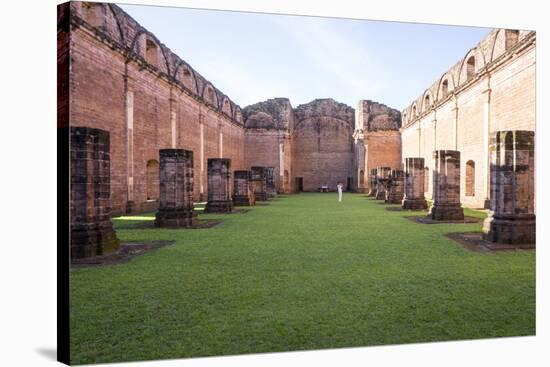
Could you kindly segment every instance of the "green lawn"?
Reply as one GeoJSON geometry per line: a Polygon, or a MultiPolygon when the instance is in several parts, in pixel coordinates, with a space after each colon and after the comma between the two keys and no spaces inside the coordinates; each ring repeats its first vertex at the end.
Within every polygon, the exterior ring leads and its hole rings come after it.
{"type": "Polygon", "coordinates": [[[221,225],[208,229],[181,230],[132,228],[137,224],[153,219],[154,214],[114,219],[117,234],[122,241],[176,240],[175,244],[138,257],[125,264],[73,270],[71,274],[71,359],[74,364],[297,350],[525,335],[535,334],[535,251],[522,251],[491,254],[469,252],[443,235],[448,232],[479,231],[482,224],[422,225],[402,218],[415,212],[386,211],[387,206],[358,194],[344,194],[344,202],[337,203],[335,194],[301,194],[277,199],[268,205],[258,205],[245,214],[218,215],[200,214],[201,218],[222,219],[221,225]]]}

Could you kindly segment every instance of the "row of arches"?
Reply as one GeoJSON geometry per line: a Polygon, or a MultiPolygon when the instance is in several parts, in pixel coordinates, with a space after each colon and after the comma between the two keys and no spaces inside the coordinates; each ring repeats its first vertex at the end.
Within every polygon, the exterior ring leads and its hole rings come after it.
{"type": "Polygon", "coordinates": [[[88,24],[106,34],[125,49],[126,63],[135,58],[141,59],[165,75],[174,82],[195,95],[199,97],[209,105],[237,122],[242,123],[242,112],[239,106],[234,103],[225,95],[218,90],[208,81],[196,73],[192,67],[168,49],[151,33],[142,27],[120,8],[114,4],[85,2],[73,2],[70,6],[77,7],[76,12],[88,24]]]}
{"type": "Polygon", "coordinates": [[[518,30],[502,29],[498,29],[488,36],[489,40],[489,47],[481,47],[481,43],[468,51],[463,59],[449,71],[445,72],[435,84],[424,92],[421,99],[414,102],[406,108],[402,115],[404,124],[410,123],[418,117],[428,112],[434,107],[437,102],[445,100],[453,93],[456,88],[469,82],[477,76],[487,65],[487,64],[496,60],[502,55],[519,43],[520,39],[520,33],[518,30]]]}

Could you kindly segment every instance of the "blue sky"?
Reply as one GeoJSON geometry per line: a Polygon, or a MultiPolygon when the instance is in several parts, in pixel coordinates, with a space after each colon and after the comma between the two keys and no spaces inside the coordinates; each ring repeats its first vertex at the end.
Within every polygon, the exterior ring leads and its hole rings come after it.
{"type": "Polygon", "coordinates": [[[162,42],[242,107],[274,97],[288,97],[294,106],[319,98],[332,98],[356,108],[359,99],[371,99],[401,110],[419,95],[491,30],[486,28],[435,25],[295,16],[261,14],[133,5],[119,5],[142,25],[157,36],[162,42]]]}

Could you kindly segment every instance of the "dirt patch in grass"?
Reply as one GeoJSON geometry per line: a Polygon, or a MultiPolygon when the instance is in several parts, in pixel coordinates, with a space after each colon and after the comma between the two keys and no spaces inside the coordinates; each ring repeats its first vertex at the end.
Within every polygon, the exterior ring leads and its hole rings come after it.
{"type": "Polygon", "coordinates": [[[81,259],[75,259],[71,261],[71,268],[92,267],[125,263],[135,257],[156,249],[173,244],[176,241],[149,241],[147,242],[134,242],[122,243],[118,251],[104,255],[81,259]]]}
{"type": "Polygon", "coordinates": [[[412,221],[416,223],[425,224],[465,224],[478,223],[484,220],[483,219],[474,217],[465,216],[463,220],[434,220],[426,216],[406,216],[405,218],[412,221]]]}
{"type": "Polygon", "coordinates": [[[239,207],[240,208],[235,208],[232,212],[228,213],[225,214],[244,214],[250,211],[250,209],[241,208],[239,207]]]}
{"type": "Polygon", "coordinates": [[[503,244],[495,243],[487,241],[482,238],[482,234],[478,232],[470,232],[466,233],[449,233],[444,236],[448,237],[461,245],[468,250],[478,252],[493,252],[500,251],[523,250],[533,250],[536,248],[535,244],[523,244],[517,245],[503,244]]]}
{"type": "Polygon", "coordinates": [[[115,229],[156,229],[160,228],[179,229],[185,230],[188,229],[202,229],[211,228],[221,223],[223,221],[211,219],[197,219],[194,225],[190,227],[156,227],[154,220],[149,221],[145,221],[137,223],[130,223],[128,226],[120,225],[115,229]]]}

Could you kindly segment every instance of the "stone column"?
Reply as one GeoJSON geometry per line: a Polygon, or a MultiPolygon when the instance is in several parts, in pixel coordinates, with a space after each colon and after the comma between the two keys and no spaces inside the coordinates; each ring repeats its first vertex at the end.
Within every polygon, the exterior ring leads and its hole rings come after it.
{"type": "Polygon", "coordinates": [[[231,212],[233,209],[233,203],[231,199],[230,185],[231,173],[231,160],[224,158],[211,158],[207,160],[208,188],[208,201],[204,212],[231,212]]]}
{"type": "Polygon", "coordinates": [[[160,158],[159,169],[160,187],[159,210],[156,215],[155,224],[158,227],[188,227],[194,225],[196,218],[196,214],[193,210],[193,152],[181,149],[163,149],[159,151],[160,158]]]}
{"type": "Polygon", "coordinates": [[[255,201],[267,201],[268,199],[266,188],[266,171],[265,167],[254,166],[256,167],[251,167],[251,181],[253,182],[255,201]]]}
{"type": "Polygon", "coordinates": [[[234,171],[233,200],[234,205],[239,206],[255,206],[254,188],[253,184],[251,180],[251,172],[244,170],[234,171]]]}
{"type": "Polygon", "coordinates": [[[275,182],[275,174],[274,167],[265,167],[266,177],[266,190],[268,198],[272,198],[276,196],[277,192],[275,182]]]}
{"type": "Polygon", "coordinates": [[[424,180],[429,179],[425,177],[424,162],[424,158],[418,158],[405,158],[405,165],[404,188],[404,198],[402,204],[402,209],[417,210],[423,210],[427,209],[427,203],[424,196],[424,180]]]}
{"type": "Polygon", "coordinates": [[[403,200],[404,192],[404,170],[392,170],[389,177],[389,189],[386,196],[386,203],[393,204],[401,204],[403,200]]]}
{"type": "Polygon", "coordinates": [[[491,161],[490,183],[491,187],[490,196],[490,213],[483,226],[484,239],[492,242],[510,244],[534,244],[536,239],[536,222],[534,206],[534,153],[535,135],[533,131],[498,131],[492,134],[490,147],[491,161]]]}
{"type": "Polygon", "coordinates": [[[71,259],[76,259],[103,255],[115,251],[119,248],[119,242],[113,229],[110,217],[111,213],[110,202],[110,141],[109,132],[98,129],[83,127],[70,127],[70,247],[71,259]]]}
{"type": "Polygon", "coordinates": [[[452,150],[435,150],[433,156],[434,160],[433,179],[433,203],[429,215],[434,220],[463,220],[464,216],[460,201],[460,152],[452,150]]]}
{"type": "Polygon", "coordinates": [[[377,185],[376,187],[377,189],[375,197],[376,200],[385,200],[386,197],[387,185],[389,178],[389,176],[391,169],[390,167],[378,167],[377,170],[376,179],[377,185]]]}
{"type": "Polygon", "coordinates": [[[377,174],[377,169],[375,168],[369,170],[369,191],[367,195],[368,197],[372,197],[376,196],[377,186],[377,182],[376,178],[377,174]]]}

